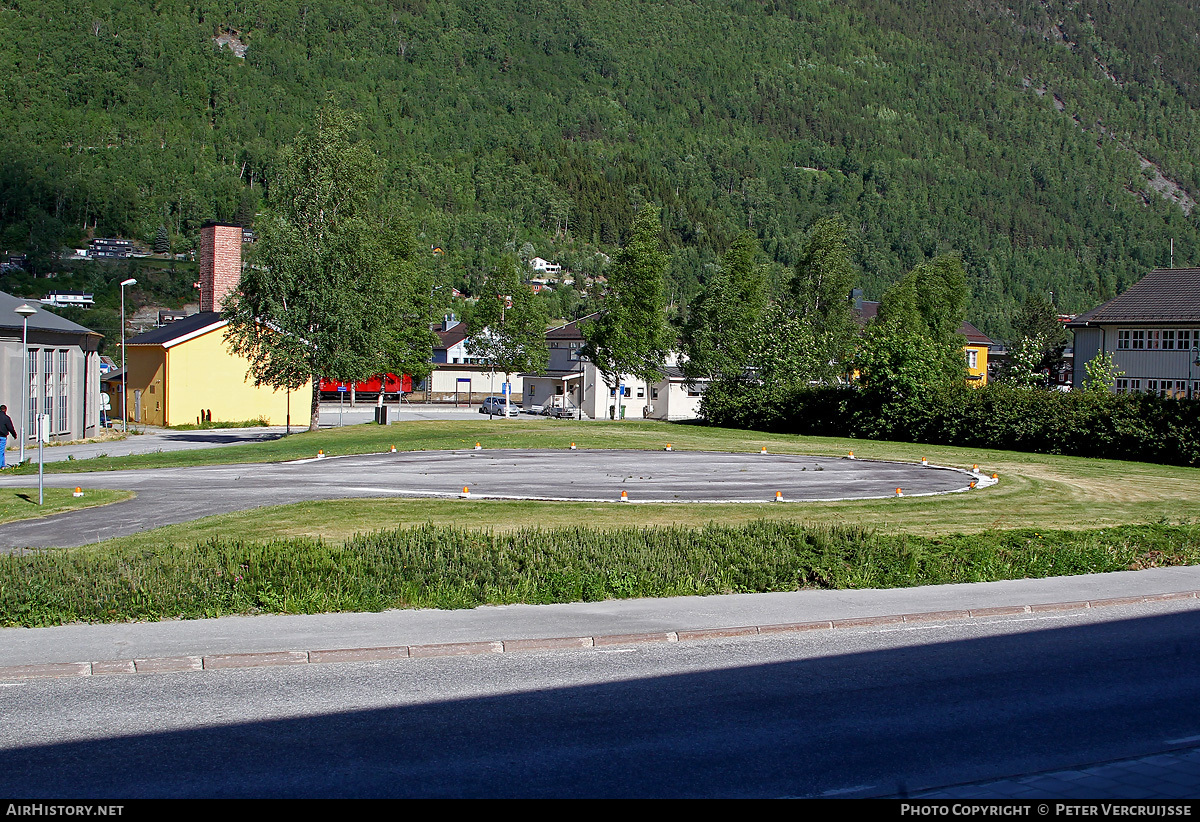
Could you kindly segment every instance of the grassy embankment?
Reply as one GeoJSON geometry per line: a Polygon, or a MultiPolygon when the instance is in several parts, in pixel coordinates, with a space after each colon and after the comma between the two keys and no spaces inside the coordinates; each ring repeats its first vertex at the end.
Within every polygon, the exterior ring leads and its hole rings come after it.
{"type": "Polygon", "coordinates": [[[267,611],[300,612],[416,606],[461,607],[483,603],[532,602],[827,587],[882,587],[1104,571],[1200,562],[1200,496],[1195,491],[1200,469],[1006,452],[821,438],[803,438],[640,422],[615,424],[514,420],[408,423],[387,428],[365,426],[306,434],[261,445],[74,463],[76,469],[274,460],[313,455],[318,447],[332,455],[400,449],[493,448],[594,448],[693,449],[843,455],[852,449],[857,457],[979,467],[1002,476],[998,486],[967,494],[852,502],[773,505],[642,505],[398,499],[315,502],[214,517],[74,550],[17,557],[0,562],[0,620],[7,624],[46,624],[75,620],[149,619],[267,611]]]}

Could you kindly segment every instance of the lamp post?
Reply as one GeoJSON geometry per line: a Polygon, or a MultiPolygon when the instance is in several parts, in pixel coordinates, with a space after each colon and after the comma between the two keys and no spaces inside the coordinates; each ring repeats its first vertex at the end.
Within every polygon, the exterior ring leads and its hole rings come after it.
{"type": "Polygon", "coordinates": [[[23,400],[23,406],[21,414],[21,431],[19,447],[19,464],[24,464],[24,450],[26,438],[26,424],[29,414],[29,392],[30,382],[28,372],[27,332],[28,328],[28,318],[36,313],[36,309],[24,303],[15,309],[15,313],[19,314],[23,320],[23,334],[22,338],[23,346],[22,373],[21,377],[23,384],[22,396],[23,400]]]}
{"type": "Polygon", "coordinates": [[[122,408],[123,433],[128,433],[128,406],[126,389],[127,381],[126,350],[125,303],[125,287],[137,284],[136,279],[130,278],[120,282],[121,304],[121,344],[122,378],[121,396],[122,408]]]}

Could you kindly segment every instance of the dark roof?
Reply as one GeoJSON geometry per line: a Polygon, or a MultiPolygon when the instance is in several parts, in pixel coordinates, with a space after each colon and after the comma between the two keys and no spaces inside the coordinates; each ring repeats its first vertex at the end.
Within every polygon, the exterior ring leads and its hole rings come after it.
{"type": "Polygon", "coordinates": [[[457,344],[467,337],[467,323],[463,322],[459,322],[446,330],[437,330],[435,331],[441,342],[436,348],[447,349],[457,344]]]}
{"type": "MultiPolygon", "coordinates": [[[[964,321],[958,329],[959,333],[966,337],[969,343],[975,345],[991,345],[995,342],[985,335],[978,329],[968,322],[964,321]]],[[[860,310],[856,312],[858,321],[863,324],[877,317],[880,305],[878,301],[862,301],[860,310]]]]}
{"type": "Polygon", "coordinates": [[[595,312],[568,323],[549,330],[546,334],[546,339],[555,340],[582,341],[583,337],[579,327],[579,323],[592,319],[598,316],[599,312],[595,312]]]}
{"type": "Polygon", "coordinates": [[[127,340],[127,345],[166,345],[178,339],[201,330],[209,326],[222,322],[222,315],[218,312],[202,312],[174,321],[164,326],[141,333],[127,340]]]}
{"type": "Polygon", "coordinates": [[[75,334],[94,334],[98,333],[46,310],[36,299],[26,300],[0,291],[0,329],[15,329],[19,334],[23,328],[22,317],[15,313],[15,309],[23,304],[28,304],[38,310],[28,318],[28,327],[30,331],[44,331],[75,334]]]}
{"type": "Polygon", "coordinates": [[[1200,322],[1200,268],[1179,268],[1175,269],[1155,269],[1117,297],[1076,317],[1068,323],[1068,327],[1081,327],[1091,324],[1126,322],[1157,323],[1200,322]]]}

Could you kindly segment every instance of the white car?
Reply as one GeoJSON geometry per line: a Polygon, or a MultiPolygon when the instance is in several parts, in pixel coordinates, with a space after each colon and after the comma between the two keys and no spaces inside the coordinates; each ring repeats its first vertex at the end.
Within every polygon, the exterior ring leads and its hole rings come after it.
{"type": "MultiPolygon", "coordinates": [[[[479,412],[484,414],[505,416],[506,404],[504,396],[492,396],[484,399],[479,408],[479,412]]],[[[520,405],[516,403],[512,403],[510,407],[508,416],[513,417],[519,416],[521,410],[520,405]]]]}

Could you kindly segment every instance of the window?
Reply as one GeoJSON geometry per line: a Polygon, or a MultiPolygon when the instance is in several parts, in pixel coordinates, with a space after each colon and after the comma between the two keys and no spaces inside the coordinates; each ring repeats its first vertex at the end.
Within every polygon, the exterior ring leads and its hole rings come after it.
{"type": "Polygon", "coordinates": [[[70,352],[66,348],[58,351],[58,408],[57,413],[58,429],[60,433],[69,431],[68,415],[67,411],[69,387],[69,372],[70,352]]]}
{"type": "Polygon", "coordinates": [[[26,431],[27,437],[34,437],[36,433],[36,423],[38,388],[39,383],[37,378],[38,370],[38,357],[40,352],[36,349],[30,349],[28,353],[28,383],[29,387],[26,431]]]}
{"type": "Polygon", "coordinates": [[[967,367],[970,369],[978,369],[978,352],[975,350],[967,350],[966,353],[967,367]]]}
{"type": "Polygon", "coordinates": [[[43,355],[43,387],[41,413],[50,416],[48,431],[56,431],[53,413],[53,401],[55,396],[53,367],[54,361],[54,350],[44,350],[43,355]]]}
{"type": "Polygon", "coordinates": [[[644,386],[638,386],[636,394],[637,398],[645,398],[645,390],[644,386]]]}
{"type": "Polygon", "coordinates": [[[659,393],[657,387],[651,388],[651,397],[654,401],[658,399],[659,393]]]}
{"type": "Polygon", "coordinates": [[[1129,392],[1129,379],[1117,378],[1115,381],[1114,387],[1115,393],[1124,394],[1129,392]]]}
{"type": "Polygon", "coordinates": [[[1158,330],[1149,330],[1145,332],[1146,338],[1146,349],[1157,350],[1161,349],[1161,332],[1158,330]]]}
{"type": "Polygon", "coordinates": [[[1141,379],[1130,379],[1129,382],[1129,388],[1131,392],[1139,392],[1142,390],[1141,379]]]}
{"type": "Polygon", "coordinates": [[[1144,350],[1146,346],[1146,332],[1143,330],[1135,330],[1131,332],[1132,340],[1132,349],[1137,350],[1144,350]]]}
{"type": "Polygon", "coordinates": [[[1175,348],[1176,330],[1166,329],[1161,332],[1161,348],[1165,350],[1174,350],[1175,348]]]}
{"type": "Polygon", "coordinates": [[[1131,332],[1128,330],[1120,330],[1118,332],[1117,349],[1129,349],[1130,347],[1131,332]]]}

